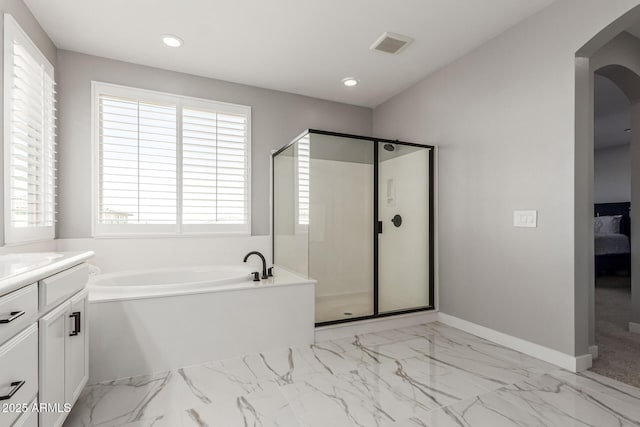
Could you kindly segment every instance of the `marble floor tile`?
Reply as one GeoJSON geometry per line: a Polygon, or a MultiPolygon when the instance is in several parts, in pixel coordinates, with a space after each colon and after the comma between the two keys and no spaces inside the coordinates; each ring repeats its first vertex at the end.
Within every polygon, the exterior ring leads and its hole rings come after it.
{"type": "Polygon", "coordinates": [[[252,355],[244,357],[244,361],[252,372],[268,374],[268,378],[272,379],[281,385],[289,384],[297,378],[308,374],[322,371],[322,366],[311,363],[311,359],[303,357],[301,349],[295,348],[288,348],[286,349],[276,350],[252,355]]]}
{"type": "Polygon", "coordinates": [[[412,338],[412,336],[408,334],[398,334],[397,330],[391,330],[387,331],[382,331],[374,333],[362,334],[356,335],[349,337],[334,340],[330,341],[346,350],[353,349],[354,346],[357,346],[356,341],[360,344],[367,346],[387,344],[401,341],[412,338]]]}
{"type": "Polygon", "coordinates": [[[475,376],[479,384],[488,389],[494,389],[546,373],[556,369],[556,367],[523,355],[519,356],[518,352],[500,354],[479,350],[477,346],[471,346],[456,344],[450,341],[445,345],[439,345],[438,342],[426,344],[422,341],[417,339],[403,343],[409,348],[415,352],[417,357],[427,362],[444,366],[475,376]]]}
{"type": "Polygon", "coordinates": [[[371,426],[386,425],[411,414],[420,417],[432,410],[488,391],[479,386],[468,376],[460,375],[452,370],[442,369],[436,372],[424,370],[418,360],[412,360],[413,364],[396,361],[373,365],[363,365],[352,371],[333,375],[327,374],[312,374],[281,388],[283,393],[301,419],[305,420],[312,426],[328,425],[329,419],[333,425],[348,425],[352,422],[356,425],[371,426]]]}
{"type": "MultiPolygon", "coordinates": [[[[585,379],[586,380],[590,380],[597,384],[599,384],[603,386],[602,392],[609,393],[613,393],[619,396],[618,392],[622,393],[622,396],[626,395],[640,399],[640,388],[635,387],[601,375],[591,371],[585,371],[578,374],[573,374],[562,370],[562,375],[572,376],[572,375],[576,375],[585,379]]],[[[554,375],[561,375],[555,371],[554,375]]]]}
{"type": "Polygon", "coordinates": [[[363,357],[360,351],[355,348],[351,350],[341,351],[336,350],[330,343],[318,343],[302,349],[299,349],[299,353],[304,360],[312,367],[313,372],[334,374],[348,372],[357,369],[362,366],[371,364],[372,362],[363,357]]]}
{"type": "Polygon", "coordinates": [[[65,423],[65,427],[181,427],[185,426],[258,427],[430,427],[570,426],[613,427],[640,426],[640,390],[589,372],[574,374],[526,355],[439,323],[433,323],[322,342],[300,348],[288,348],[181,368],[174,371],[107,382],[87,386],[65,423]]]}
{"type": "Polygon", "coordinates": [[[167,408],[163,403],[167,397],[165,392],[168,386],[174,379],[174,375],[171,371],[159,374],[146,376],[133,377],[126,379],[86,386],[65,423],[65,426],[116,426],[151,419],[157,419],[166,414],[167,408]]]}
{"type": "MultiPolygon", "coordinates": [[[[633,402],[622,400],[623,394],[610,394],[606,397],[597,391],[598,387],[593,385],[586,387],[561,379],[555,374],[546,374],[539,377],[498,389],[493,392],[477,396],[456,404],[433,411],[420,420],[424,425],[442,427],[457,426],[544,426],[553,427],[576,426],[604,427],[625,426],[640,426],[640,399],[633,402]]],[[[403,425],[410,425],[411,420],[406,419],[403,425]]],[[[569,378],[575,375],[567,373],[569,378]]]]}
{"type": "Polygon", "coordinates": [[[119,425],[113,427],[182,427],[183,423],[181,417],[182,414],[178,413],[174,413],[172,414],[167,414],[153,417],[143,420],[119,425]]]}
{"type": "Polygon", "coordinates": [[[197,405],[187,408],[182,412],[181,425],[187,427],[218,426],[222,427],[231,426],[289,427],[297,427],[301,425],[297,419],[289,403],[284,397],[275,382],[266,382],[245,393],[242,388],[224,393],[221,386],[218,390],[216,396],[212,396],[213,403],[197,405]]]}

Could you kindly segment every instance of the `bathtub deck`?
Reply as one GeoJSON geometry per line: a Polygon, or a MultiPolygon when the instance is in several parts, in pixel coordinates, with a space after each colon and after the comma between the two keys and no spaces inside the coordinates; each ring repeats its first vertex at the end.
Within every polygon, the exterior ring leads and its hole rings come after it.
{"type": "Polygon", "coordinates": [[[640,424],[640,390],[591,373],[573,374],[546,363],[438,323],[417,326],[318,343],[307,347],[286,349],[193,366],[149,376],[136,377],[87,387],[66,422],[65,427],[91,426],[156,427],[204,426],[242,427],[249,425],[290,427],[405,426],[503,426],[538,425],[563,427],[597,425],[601,427],[640,424]]]}

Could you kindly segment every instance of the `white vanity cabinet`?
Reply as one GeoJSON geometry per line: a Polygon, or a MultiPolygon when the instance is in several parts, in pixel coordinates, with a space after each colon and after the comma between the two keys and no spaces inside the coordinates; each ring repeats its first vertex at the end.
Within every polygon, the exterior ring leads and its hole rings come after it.
{"type": "Polygon", "coordinates": [[[67,335],[67,339],[65,351],[65,397],[67,402],[75,402],[86,384],[88,380],[89,374],[88,353],[89,349],[87,321],[88,317],[88,290],[84,290],[72,298],[70,302],[70,312],[69,317],[71,321],[68,325],[71,329],[67,335]]]}
{"type": "MultiPolygon", "coordinates": [[[[40,339],[39,343],[40,361],[39,385],[40,389],[39,396],[41,402],[63,406],[65,402],[65,348],[67,339],[69,304],[67,303],[50,312],[39,320],[40,339]]],[[[64,420],[64,412],[41,412],[40,417],[40,425],[45,426],[60,426],[64,420]]]]}
{"type": "Polygon", "coordinates": [[[0,347],[0,402],[1,406],[0,415],[0,427],[19,425],[28,415],[27,408],[21,408],[23,404],[28,404],[34,400],[38,392],[38,332],[36,324],[32,324],[10,339],[0,347]]]}
{"type": "MultiPolygon", "coordinates": [[[[61,426],[67,415],[65,405],[73,405],[79,396],[88,379],[88,335],[87,324],[88,291],[84,287],[88,279],[88,274],[83,281],[78,279],[78,271],[86,271],[86,265],[81,265],[73,268],[71,273],[63,271],[59,284],[69,287],[67,280],[73,280],[82,290],[78,292],[72,286],[69,292],[73,294],[70,298],[64,296],[55,300],[63,301],[39,320],[39,351],[40,355],[39,364],[39,399],[60,409],[59,411],[40,412],[40,427],[56,427],[61,426]]],[[[50,286],[54,281],[49,278],[41,281],[42,286],[50,286]]]]}
{"type": "Polygon", "coordinates": [[[0,256],[0,267],[6,274],[0,278],[0,427],[58,427],[62,425],[71,407],[77,400],[88,379],[88,335],[87,326],[88,289],[88,268],[85,261],[92,256],[92,251],[83,253],[39,254],[0,256]],[[24,268],[25,260],[34,262],[34,268],[24,268]],[[6,273],[20,269],[19,273],[6,273]]]}

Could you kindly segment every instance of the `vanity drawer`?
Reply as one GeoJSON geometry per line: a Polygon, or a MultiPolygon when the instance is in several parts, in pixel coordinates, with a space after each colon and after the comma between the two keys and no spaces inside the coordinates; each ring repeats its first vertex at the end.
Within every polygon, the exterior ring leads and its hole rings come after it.
{"type": "Polygon", "coordinates": [[[37,399],[35,399],[27,406],[27,412],[23,413],[15,423],[10,427],[38,427],[38,411],[31,411],[37,404],[37,399]]]}
{"type": "Polygon", "coordinates": [[[25,327],[28,323],[33,322],[35,316],[38,312],[38,292],[37,283],[28,286],[0,297],[0,346],[6,341],[25,327]]]}
{"type": "MultiPolygon", "coordinates": [[[[16,405],[22,405],[31,403],[38,392],[38,330],[36,324],[33,324],[10,340],[0,348],[0,394],[1,398],[0,405],[5,406],[10,409],[16,405]]],[[[0,410],[0,426],[10,426],[24,413],[15,411],[4,412],[0,410]]]]}
{"type": "Polygon", "coordinates": [[[88,281],[89,276],[87,263],[83,263],[46,278],[39,281],[39,305],[41,312],[46,308],[51,308],[56,304],[71,296],[85,287],[88,281]]]}

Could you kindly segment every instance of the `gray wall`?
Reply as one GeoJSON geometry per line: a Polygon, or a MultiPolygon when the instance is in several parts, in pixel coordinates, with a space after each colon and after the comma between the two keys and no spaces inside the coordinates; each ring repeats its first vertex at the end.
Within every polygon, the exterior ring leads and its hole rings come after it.
{"type": "Polygon", "coordinates": [[[602,29],[639,2],[622,0],[560,0],[536,15],[524,21],[452,64],[435,73],[378,107],[374,111],[374,135],[439,145],[439,299],[442,312],[570,354],[584,354],[587,350],[587,290],[582,291],[580,317],[575,312],[576,290],[574,259],[575,62],[576,52],[602,29]],[[538,228],[512,228],[513,209],[538,209],[538,228]]]}
{"type": "MultiPolygon", "coordinates": [[[[56,65],[56,48],[52,42],[28,9],[21,0],[0,0],[0,99],[4,99],[4,13],[10,13],[22,28],[41,51],[54,66],[56,65]]],[[[3,186],[4,175],[0,173],[0,223],[4,224],[4,205],[3,186]]],[[[4,129],[4,119],[3,102],[0,102],[0,128],[4,129]]],[[[0,245],[4,244],[4,227],[0,227],[0,245]]],[[[0,149],[0,165],[4,166],[3,159],[4,150],[0,149]]],[[[0,147],[2,147],[4,142],[4,132],[0,132],[0,147]]]]}
{"type": "Polygon", "coordinates": [[[630,145],[622,145],[595,150],[594,157],[594,203],[627,202],[631,200],[631,170],[630,145]]]}
{"type": "Polygon", "coordinates": [[[58,54],[57,66],[58,84],[59,138],[58,163],[59,168],[58,191],[58,238],[90,237],[91,230],[91,81],[94,80],[226,102],[252,106],[252,235],[265,235],[269,233],[269,188],[270,150],[279,148],[289,142],[306,128],[314,128],[366,135],[372,132],[372,109],[353,106],[270,90],[153,68],[61,50],[58,54]]]}

